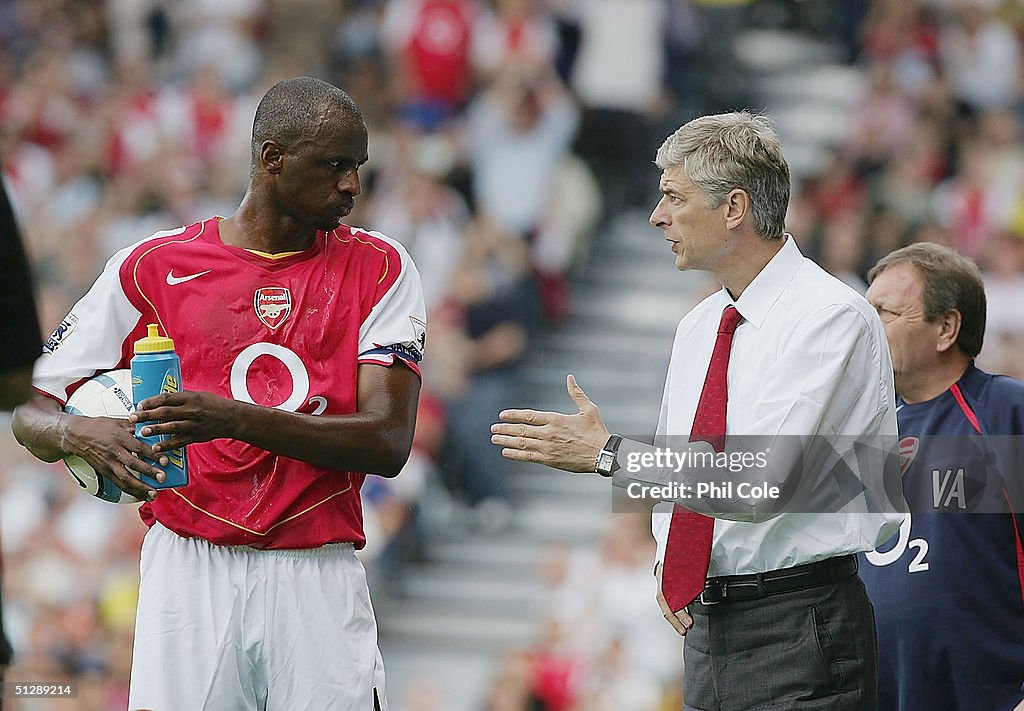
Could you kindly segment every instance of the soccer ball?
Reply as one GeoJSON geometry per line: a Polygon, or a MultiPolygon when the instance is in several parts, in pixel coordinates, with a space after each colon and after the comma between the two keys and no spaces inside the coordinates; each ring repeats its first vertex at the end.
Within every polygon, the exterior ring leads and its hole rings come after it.
{"type": "MultiPolygon", "coordinates": [[[[126,419],[133,410],[131,370],[121,369],[97,375],[84,383],[72,394],[63,410],[69,414],[92,417],[100,416],[126,419]]],[[[141,500],[121,490],[114,482],[99,474],[84,460],[77,456],[69,455],[64,460],[71,476],[79,485],[91,494],[105,501],[116,503],[139,503],[141,500]]]]}

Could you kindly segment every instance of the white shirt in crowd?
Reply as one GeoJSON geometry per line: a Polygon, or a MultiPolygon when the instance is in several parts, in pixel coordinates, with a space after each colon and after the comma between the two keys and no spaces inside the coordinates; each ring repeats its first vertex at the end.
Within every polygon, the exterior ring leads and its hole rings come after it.
{"type": "Polygon", "coordinates": [[[570,0],[566,3],[568,16],[580,24],[581,42],[573,67],[572,87],[586,106],[600,109],[642,113],[656,101],[660,94],[665,68],[665,23],[668,4],[657,0],[570,0]]]}

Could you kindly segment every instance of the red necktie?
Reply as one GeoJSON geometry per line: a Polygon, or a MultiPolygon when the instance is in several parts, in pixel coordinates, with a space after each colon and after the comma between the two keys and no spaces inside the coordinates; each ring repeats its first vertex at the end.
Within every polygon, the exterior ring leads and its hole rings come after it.
{"type": "MultiPolygon", "coordinates": [[[[674,505],[662,569],[662,591],[666,601],[673,611],[679,611],[693,601],[703,590],[710,560],[714,523],[715,519],[674,505]]],[[[727,371],[734,332],[743,316],[730,304],[723,311],[711,359],[695,414],[689,441],[707,441],[717,453],[723,451],[725,442],[727,402],[727,371]]]]}

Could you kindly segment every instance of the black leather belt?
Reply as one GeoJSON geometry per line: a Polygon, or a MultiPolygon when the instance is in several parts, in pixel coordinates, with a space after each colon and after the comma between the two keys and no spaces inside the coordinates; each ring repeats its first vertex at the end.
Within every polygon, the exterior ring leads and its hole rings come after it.
{"type": "Polygon", "coordinates": [[[707,579],[704,590],[696,600],[705,605],[715,605],[725,603],[760,599],[767,596],[807,589],[840,581],[856,574],[858,569],[857,558],[853,555],[845,555],[811,563],[762,573],[754,574],[714,577],[707,579]]]}

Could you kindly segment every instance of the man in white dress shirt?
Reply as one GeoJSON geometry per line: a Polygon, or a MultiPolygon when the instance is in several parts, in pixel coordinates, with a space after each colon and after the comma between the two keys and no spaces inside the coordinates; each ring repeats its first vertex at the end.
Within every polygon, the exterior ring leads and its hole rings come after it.
{"type": "Polygon", "coordinates": [[[675,484],[678,494],[653,521],[659,545],[655,571],[661,581],[659,600],[666,618],[685,637],[685,708],[697,711],[758,708],[871,710],[875,707],[876,657],[873,615],[852,554],[873,549],[899,528],[902,497],[885,475],[894,471],[884,453],[897,436],[892,366],[884,332],[877,314],[860,295],[803,257],[784,224],[790,189],[789,170],[769,120],[746,112],[701,117],[682,126],[658,151],[662,196],[650,219],[670,244],[678,270],[696,269],[712,273],[724,287],[698,304],[679,324],[668,371],[656,443],[668,443],[676,458],[666,466],[653,447],[609,433],[596,408],[570,374],[566,385],[580,412],[572,415],[524,410],[504,410],[491,436],[507,458],[535,462],[570,471],[615,475],[616,483],[675,484]],[[692,494],[717,478],[775,487],[783,495],[767,497],[749,489],[712,498],[692,494]],[[744,451],[752,458],[741,472],[692,464],[703,456],[734,457],[744,451]]]}

